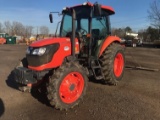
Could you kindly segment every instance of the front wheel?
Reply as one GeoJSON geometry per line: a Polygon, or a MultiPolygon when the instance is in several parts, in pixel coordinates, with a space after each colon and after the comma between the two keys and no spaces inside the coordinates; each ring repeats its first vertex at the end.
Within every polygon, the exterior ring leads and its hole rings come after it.
{"type": "Polygon", "coordinates": [[[86,75],[83,71],[83,68],[77,63],[66,63],[56,70],[52,77],[50,78],[49,83],[47,87],[48,94],[47,96],[49,100],[51,105],[55,107],[57,109],[64,110],[68,110],[66,109],[72,108],[76,105],[78,105],[78,104],[85,94],[87,86],[87,83],[88,79],[86,75]]]}
{"type": "Polygon", "coordinates": [[[114,43],[113,43],[105,50],[100,58],[102,69],[105,79],[104,78],[104,83],[106,83],[112,85],[117,85],[118,81],[122,79],[124,72],[125,62],[124,49],[121,45],[114,43]]]}

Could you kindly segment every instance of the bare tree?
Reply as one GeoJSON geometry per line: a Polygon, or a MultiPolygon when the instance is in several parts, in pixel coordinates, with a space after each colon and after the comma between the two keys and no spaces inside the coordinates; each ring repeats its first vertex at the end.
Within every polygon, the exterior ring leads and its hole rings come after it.
{"type": "Polygon", "coordinates": [[[125,34],[125,29],[123,28],[112,28],[112,35],[118,36],[122,38],[124,38],[125,34]]]}
{"type": "Polygon", "coordinates": [[[154,0],[150,5],[150,9],[148,11],[149,16],[148,14],[148,16],[151,21],[153,26],[159,29],[160,29],[160,1],[156,0],[154,0]]]}
{"type": "Polygon", "coordinates": [[[26,37],[30,37],[32,34],[33,30],[33,26],[26,26],[25,29],[25,35],[26,37]]]}
{"type": "Polygon", "coordinates": [[[140,29],[138,32],[138,37],[144,41],[145,39],[146,41],[146,35],[147,37],[146,33],[146,29],[140,29]]]}
{"type": "Polygon", "coordinates": [[[25,29],[25,28],[23,24],[19,22],[15,21],[13,21],[12,26],[12,35],[23,35],[25,32],[24,33],[25,29]]]}
{"type": "Polygon", "coordinates": [[[1,22],[0,25],[0,33],[4,32],[3,26],[1,22]]]}
{"type": "Polygon", "coordinates": [[[5,21],[4,23],[5,31],[3,31],[11,35],[17,35],[26,37],[30,37],[32,34],[33,30],[33,26],[24,26],[21,22],[13,21],[12,23],[9,21],[5,21]]]}
{"type": "Polygon", "coordinates": [[[48,35],[49,33],[49,28],[45,26],[41,26],[40,29],[40,33],[44,35],[48,35]]]}
{"type": "Polygon", "coordinates": [[[11,25],[10,21],[5,21],[4,24],[5,28],[5,32],[9,34],[11,34],[12,25],[11,25]]]}

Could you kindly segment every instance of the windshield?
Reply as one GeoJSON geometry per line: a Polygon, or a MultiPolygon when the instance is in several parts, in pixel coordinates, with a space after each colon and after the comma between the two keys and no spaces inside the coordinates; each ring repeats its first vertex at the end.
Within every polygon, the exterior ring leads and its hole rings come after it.
{"type": "MultiPolygon", "coordinates": [[[[95,15],[91,16],[91,8],[89,7],[83,6],[85,7],[80,6],[82,7],[75,7],[74,9],[76,13],[75,28],[76,32],[79,32],[83,34],[81,35],[85,35],[90,32],[89,25],[90,23],[89,22],[91,18],[92,17],[92,24],[91,22],[92,26],[91,31],[94,36],[95,33],[97,37],[98,36],[102,38],[101,39],[106,37],[109,32],[108,33],[109,29],[108,30],[109,26],[107,26],[108,21],[108,17],[106,16],[108,16],[104,11],[103,14],[101,17],[98,17],[93,16],[95,15]]],[[[60,36],[62,37],[66,37],[68,34],[69,32],[71,35],[72,29],[72,16],[70,12],[68,11],[63,11],[63,17],[61,26],[60,31],[60,36]]]]}
{"type": "MultiPolygon", "coordinates": [[[[80,6],[82,7],[75,7],[74,9],[76,12],[76,22],[75,26],[76,32],[81,31],[79,30],[84,30],[86,34],[87,32],[88,34],[88,18],[89,20],[91,10],[90,7],[84,6],[85,7],[80,6]]],[[[62,37],[66,37],[67,34],[72,31],[72,16],[70,12],[68,11],[63,11],[63,18],[60,31],[60,36],[62,37]]]]}
{"type": "Polygon", "coordinates": [[[67,14],[65,14],[63,20],[63,27],[61,28],[61,32],[60,36],[63,37],[65,37],[67,34],[68,33],[72,31],[72,16],[71,16],[67,14]]]}

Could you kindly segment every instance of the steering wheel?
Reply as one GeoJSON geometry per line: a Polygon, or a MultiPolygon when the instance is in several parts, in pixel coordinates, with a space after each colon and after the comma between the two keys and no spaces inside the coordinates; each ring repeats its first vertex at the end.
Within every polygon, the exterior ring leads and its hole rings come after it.
{"type": "Polygon", "coordinates": [[[84,29],[82,28],[80,29],[79,30],[80,33],[83,37],[83,35],[87,35],[88,32],[84,29]]]}

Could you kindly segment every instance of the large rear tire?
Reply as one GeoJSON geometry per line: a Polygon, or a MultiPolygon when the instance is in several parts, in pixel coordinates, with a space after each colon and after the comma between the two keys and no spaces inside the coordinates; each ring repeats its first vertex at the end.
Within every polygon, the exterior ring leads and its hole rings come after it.
{"type": "Polygon", "coordinates": [[[124,72],[125,64],[124,47],[119,44],[115,43],[113,43],[105,50],[100,58],[100,61],[102,68],[103,73],[105,78],[104,81],[105,84],[116,85],[117,85],[118,81],[122,79],[124,72]]]}
{"type": "Polygon", "coordinates": [[[73,108],[74,106],[79,104],[80,100],[82,99],[86,92],[87,84],[88,79],[85,73],[84,72],[83,68],[77,63],[66,63],[64,64],[56,70],[49,80],[49,83],[47,87],[48,94],[47,96],[49,100],[51,105],[55,107],[57,109],[64,110],[68,110],[69,108],[73,108]]]}

